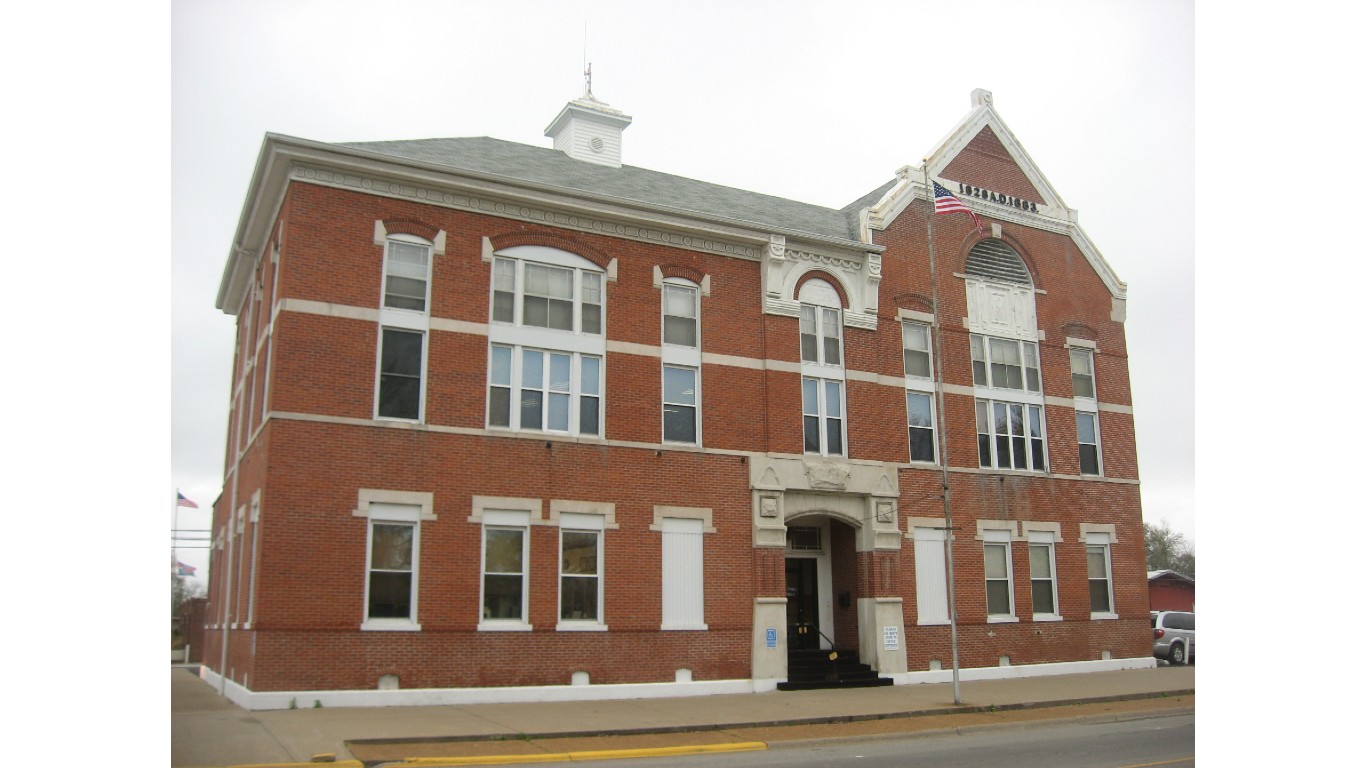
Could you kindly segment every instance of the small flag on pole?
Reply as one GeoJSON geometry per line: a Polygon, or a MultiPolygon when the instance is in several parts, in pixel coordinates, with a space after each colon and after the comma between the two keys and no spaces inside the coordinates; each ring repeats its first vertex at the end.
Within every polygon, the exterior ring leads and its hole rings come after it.
{"type": "Polygon", "coordinates": [[[184,507],[194,509],[198,509],[198,505],[184,496],[184,495],[177,491],[177,507],[184,507]]]}
{"type": "Polygon", "coordinates": [[[966,212],[971,216],[979,233],[984,230],[977,214],[967,207],[955,196],[937,182],[932,182],[934,194],[934,206],[936,215],[957,212],[966,212]]]}
{"type": "Polygon", "coordinates": [[[186,577],[193,577],[197,569],[182,562],[176,561],[177,576],[186,577]]]}

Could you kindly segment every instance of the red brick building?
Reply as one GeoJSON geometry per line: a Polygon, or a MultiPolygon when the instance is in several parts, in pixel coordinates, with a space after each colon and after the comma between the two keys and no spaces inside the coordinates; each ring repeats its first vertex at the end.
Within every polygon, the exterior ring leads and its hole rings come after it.
{"type": "Polygon", "coordinates": [[[622,132],[632,119],[587,95],[567,105],[547,130],[553,150],[483,138],[338,144],[267,135],[224,272],[217,305],[239,321],[224,490],[216,505],[205,674],[245,706],[652,696],[769,689],[794,679],[802,650],[837,648],[893,683],[946,680],[952,662],[947,565],[952,562],[960,663],[966,677],[1152,666],[1138,479],[1124,330],[1125,288],[993,108],[989,92],[974,91],[972,109],[928,159],[838,211],[620,164],[622,132]],[[932,250],[926,178],[950,191],[973,213],[934,216],[932,250]]]}

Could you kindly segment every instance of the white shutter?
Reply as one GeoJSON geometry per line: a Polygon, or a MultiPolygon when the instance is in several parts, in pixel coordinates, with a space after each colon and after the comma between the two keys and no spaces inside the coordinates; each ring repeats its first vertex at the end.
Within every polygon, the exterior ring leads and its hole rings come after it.
{"type": "Polygon", "coordinates": [[[944,544],[944,531],[918,527],[914,529],[918,625],[945,624],[949,622],[944,544]]]}
{"type": "Polygon", "coordinates": [[[707,629],[704,620],[703,543],[703,521],[699,519],[662,518],[662,629],[707,629]]]}

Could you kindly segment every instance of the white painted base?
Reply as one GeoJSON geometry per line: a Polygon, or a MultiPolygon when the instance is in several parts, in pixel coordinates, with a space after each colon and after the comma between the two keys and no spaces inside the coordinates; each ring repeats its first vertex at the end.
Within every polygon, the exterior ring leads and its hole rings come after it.
{"type": "MultiPolygon", "coordinates": [[[[1012,679],[1042,676],[1153,668],[1157,666],[1155,657],[1141,657],[1137,658],[1034,664],[1002,667],[960,668],[959,680],[963,681],[1012,679]]],[[[952,682],[952,669],[945,668],[939,670],[908,672],[883,676],[892,678],[895,685],[902,685],[952,682]]]]}
{"type": "MultiPolygon", "coordinates": [[[[467,704],[613,700],[684,697],[771,691],[776,689],[777,680],[733,680],[660,683],[467,688],[261,692],[252,690],[228,680],[224,692],[227,698],[247,710],[276,710],[293,708],[304,709],[313,708],[316,702],[325,708],[342,707],[440,706],[467,704]]],[[[216,690],[224,685],[221,676],[206,667],[200,667],[200,676],[216,690]]]]}
{"type": "MultiPolygon", "coordinates": [[[[442,706],[465,704],[583,701],[662,698],[770,692],[776,690],[778,679],[729,680],[662,683],[423,689],[257,692],[229,680],[224,687],[222,676],[201,665],[199,675],[217,691],[222,685],[227,699],[248,710],[304,709],[313,708],[316,703],[324,707],[442,706]]],[[[1151,657],[1140,658],[960,669],[960,681],[991,680],[1080,673],[1155,668],[1156,660],[1151,657]]],[[[952,682],[951,669],[886,674],[898,685],[952,682]]]]}

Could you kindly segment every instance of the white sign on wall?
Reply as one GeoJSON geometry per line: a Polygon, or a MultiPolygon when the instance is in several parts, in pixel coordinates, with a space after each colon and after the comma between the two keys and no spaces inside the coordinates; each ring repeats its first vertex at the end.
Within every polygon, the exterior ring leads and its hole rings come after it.
{"type": "Polygon", "coordinates": [[[899,647],[899,629],[895,626],[885,626],[883,629],[883,638],[884,650],[897,650],[899,647]]]}

